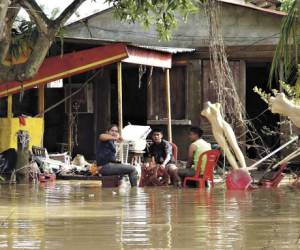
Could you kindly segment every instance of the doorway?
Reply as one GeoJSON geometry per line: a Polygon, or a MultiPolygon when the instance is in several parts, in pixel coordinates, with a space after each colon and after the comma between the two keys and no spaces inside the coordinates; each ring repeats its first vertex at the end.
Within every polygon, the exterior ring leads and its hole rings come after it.
{"type": "MultiPolygon", "coordinates": [[[[268,104],[264,102],[258,94],[253,91],[253,88],[256,86],[266,92],[270,94],[270,89],[268,85],[268,81],[271,63],[267,62],[261,62],[257,63],[246,63],[246,109],[248,118],[252,123],[257,132],[261,139],[257,139],[257,137],[253,140],[249,132],[247,135],[247,144],[254,146],[248,148],[247,152],[248,158],[254,158],[258,157],[258,149],[254,145],[263,146],[263,144],[271,150],[273,150],[280,145],[280,137],[270,131],[278,131],[279,127],[278,123],[280,120],[279,115],[273,115],[269,109],[268,111],[268,104]]],[[[278,88],[275,82],[271,85],[278,88]]],[[[251,130],[250,126],[249,128],[250,132],[251,130]]]]}
{"type": "MultiPolygon", "coordinates": [[[[122,82],[123,90],[122,88],[123,100],[122,104],[123,106],[123,126],[126,126],[128,123],[136,125],[147,125],[147,74],[146,70],[142,75],[138,66],[127,65],[123,64],[122,77],[122,82]],[[138,77],[141,76],[141,79],[138,77]]],[[[111,119],[112,123],[118,123],[118,106],[117,83],[117,70],[111,70],[111,119]]]]}

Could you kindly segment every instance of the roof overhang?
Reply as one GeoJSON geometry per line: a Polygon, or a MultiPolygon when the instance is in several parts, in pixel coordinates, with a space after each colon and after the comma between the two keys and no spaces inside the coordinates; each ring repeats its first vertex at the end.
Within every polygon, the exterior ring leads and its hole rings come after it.
{"type": "MultiPolygon", "coordinates": [[[[275,10],[259,7],[246,1],[232,0],[218,0],[218,2],[225,3],[225,4],[234,5],[251,9],[259,11],[265,13],[274,15],[285,16],[288,14],[282,11],[275,10]]],[[[83,23],[87,20],[95,16],[100,15],[105,13],[114,11],[114,7],[108,7],[108,8],[84,17],[80,19],[65,25],[65,27],[71,26],[78,23],[83,23]]]]}
{"type": "Polygon", "coordinates": [[[122,60],[123,62],[136,64],[140,64],[150,66],[166,68],[171,68],[172,65],[171,54],[166,53],[162,53],[155,51],[133,47],[131,46],[127,46],[128,57],[122,60]]]}
{"type": "Polygon", "coordinates": [[[63,56],[57,56],[49,57],[45,59],[37,74],[32,79],[24,81],[23,83],[19,82],[12,82],[0,84],[0,97],[2,97],[17,93],[23,90],[30,89],[38,85],[43,84],[60,79],[85,72],[111,64],[122,61],[124,62],[164,68],[171,68],[172,62],[171,54],[137,48],[121,43],[117,43],[71,53],[64,54],[63,56]]]}
{"type": "Polygon", "coordinates": [[[265,13],[275,15],[281,16],[285,16],[288,14],[284,12],[271,9],[262,8],[250,3],[246,1],[244,2],[232,0],[219,0],[219,2],[222,2],[228,4],[234,5],[251,9],[265,13]]]}

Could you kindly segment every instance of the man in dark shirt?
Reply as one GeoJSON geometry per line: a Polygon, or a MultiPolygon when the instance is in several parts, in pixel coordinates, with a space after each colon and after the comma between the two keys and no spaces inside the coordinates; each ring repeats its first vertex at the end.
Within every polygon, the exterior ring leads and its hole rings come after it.
{"type": "Polygon", "coordinates": [[[103,176],[118,175],[124,175],[128,174],[131,186],[137,186],[137,171],[134,166],[129,165],[125,164],[116,163],[116,149],[115,142],[117,141],[119,142],[123,140],[119,135],[117,125],[111,125],[105,134],[100,134],[99,139],[97,143],[97,153],[96,158],[97,162],[98,170],[103,176]]]}
{"type": "Polygon", "coordinates": [[[153,144],[149,147],[148,152],[148,157],[154,158],[155,162],[160,170],[167,173],[171,178],[172,182],[175,186],[181,186],[180,179],[178,175],[177,174],[177,169],[172,153],[172,145],[167,141],[163,139],[163,134],[161,130],[159,129],[154,129],[152,132],[152,138],[153,144]]]}

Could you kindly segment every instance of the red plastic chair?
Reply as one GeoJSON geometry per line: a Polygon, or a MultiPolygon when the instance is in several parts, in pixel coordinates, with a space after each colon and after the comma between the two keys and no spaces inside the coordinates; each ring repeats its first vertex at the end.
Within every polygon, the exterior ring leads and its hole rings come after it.
{"type": "MultiPolygon", "coordinates": [[[[141,175],[139,185],[139,187],[143,187],[148,185],[147,184],[149,181],[149,176],[151,176],[153,171],[151,172],[146,171],[148,170],[143,169],[141,175]]],[[[153,180],[149,182],[153,183],[154,185],[158,185],[159,181],[158,182],[158,178],[162,177],[162,178],[166,179],[166,173],[162,171],[156,171],[156,177],[157,181],[153,180]]],[[[175,162],[177,161],[178,149],[176,144],[169,142],[171,144],[172,148],[172,154],[175,161],[175,162]]],[[[168,180],[166,180],[166,184],[168,184],[168,180]]]]}
{"type": "Polygon", "coordinates": [[[278,171],[273,175],[271,179],[267,179],[263,177],[262,178],[259,182],[259,184],[264,186],[267,187],[277,187],[282,179],[283,179],[284,175],[283,171],[287,168],[288,164],[286,163],[282,163],[278,171]]]}
{"type": "MultiPolygon", "coordinates": [[[[175,161],[176,162],[177,162],[178,148],[176,144],[171,142],[169,142],[172,147],[172,154],[173,158],[175,161]]],[[[161,178],[166,178],[167,174],[166,175],[165,171],[158,171],[157,174],[157,178],[163,177],[161,178]]],[[[168,182],[169,182],[169,180],[165,181],[168,182]]]]}
{"type": "Polygon", "coordinates": [[[172,148],[172,154],[175,161],[177,161],[178,149],[177,145],[174,143],[168,142],[171,144],[172,148]]]}
{"type": "Polygon", "coordinates": [[[214,169],[217,164],[221,151],[219,150],[208,150],[200,155],[198,161],[195,174],[193,177],[185,177],[183,185],[183,187],[187,187],[187,185],[186,185],[188,181],[193,181],[198,183],[198,187],[201,188],[205,188],[205,181],[209,180],[210,181],[211,181],[212,186],[214,185],[213,178],[213,173],[214,169]],[[206,164],[204,174],[203,176],[200,175],[201,171],[202,160],[205,155],[206,157],[206,164]]]}

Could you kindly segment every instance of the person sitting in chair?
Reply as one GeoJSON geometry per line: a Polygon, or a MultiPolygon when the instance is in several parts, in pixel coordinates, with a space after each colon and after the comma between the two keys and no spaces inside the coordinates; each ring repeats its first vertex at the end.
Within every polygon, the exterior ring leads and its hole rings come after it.
{"type": "Polygon", "coordinates": [[[145,175],[151,170],[152,175],[148,176],[153,185],[168,184],[169,175],[171,178],[171,180],[174,185],[181,186],[180,179],[177,174],[177,168],[174,161],[172,153],[172,148],[171,144],[167,141],[163,139],[163,135],[162,130],[158,129],[153,129],[152,134],[152,143],[148,150],[148,157],[152,160],[149,166],[145,167],[143,170],[145,175]],[[157,178],[162,177],[161,181],[157,178]]]}
{"type": "MultiPolygon", "coordinates": [[[[193,126],[190,128],[189,137],[190,141],[192,142],[189,147],[188,152],[188,159],[187,163],[186,168],[180,169],[178,169],[178,175],[183,179],[188,176],[193,176],[195,175],[195,171],[197,167],[199,156],[206,151],[211,150],[211,144],[202,139],[203,131],[202,129],[198,127],[193,126]]],[[[203,158],[201,168],[201,174],[203,174],[205,169],[206,160],[207,159],[203,158]]]]}
{"type": "Polygon", "coordinates": [[[117,175],[128,175],[130,182],[131,186],[137,186],[137,177],[138,173],[134,166],[118,163],[116,161],[116,147],[115,142],[119,142],[123,140],[119,135],[118,130],[118,126],[114,124],[107,129],[106,133],[100,134],[99,139],[97,142],[97,153],[96,157],[98,169],[99,173],[104,176],[117,175]]]}

